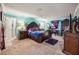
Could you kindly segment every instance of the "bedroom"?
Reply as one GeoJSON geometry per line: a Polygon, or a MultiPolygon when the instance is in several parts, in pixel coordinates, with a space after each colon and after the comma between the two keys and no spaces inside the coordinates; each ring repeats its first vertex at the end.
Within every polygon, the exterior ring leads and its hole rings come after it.
{"type": "Polygon", "coordinates": [[[42,54],[47,55],[47,54],[52,55],[62,55],[66,54],[62,52],[64,44],[64,38],[63,40],[64,34],[64,30],[65,32],[64,26],[63,24],[67,23],[67,25],[69,21],[64,23],[64,20],[67,20],[71,18],[71,15],[73,19],[75,17],[73,16],[78,16],[78,9],[79,7],[77,3],[62,3],[64,4],[60,3],[35,3],[37,4],[29,3],[30,4],[26,3],[25,4],[23,3],[18,3],[20,4],[14,3],[3,3],[1,4],[2,12],[2,21],[4,28],[5,32],[4,33],[4,42],[5,50],[4,48],[1,52],[3,55],[8,54],[28,54],[26,55],[31,54],[40,54],[38,55],[42,54]],[[39,50],[36,50],[37,49],[39,50]]]}

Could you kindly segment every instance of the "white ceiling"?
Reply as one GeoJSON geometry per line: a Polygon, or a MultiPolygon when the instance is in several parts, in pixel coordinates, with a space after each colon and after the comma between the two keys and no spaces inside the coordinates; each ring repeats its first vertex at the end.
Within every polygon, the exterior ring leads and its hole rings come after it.
{"type": "Polygon", "coordinates": [[[77,4],[75,3],[8,3],[4,4],[4,5],[14,9],[17,10],[21,11],[25,13],[29,13],[32,14],[46,18],[51,18],[58,17],[62,16],[65,17],[69,15],[71,12],[73,14],[76,8],[77,4]]]}

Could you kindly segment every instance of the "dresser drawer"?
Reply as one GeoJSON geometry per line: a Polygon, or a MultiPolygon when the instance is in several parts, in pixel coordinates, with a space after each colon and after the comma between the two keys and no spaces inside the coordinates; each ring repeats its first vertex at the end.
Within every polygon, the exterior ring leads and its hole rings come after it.
{"type": "Polygon", "coordinates": [[[65,50],[66,54],[70,54],[74,55],[79,54],[79,36],[78,36],[74,33],[66,33],[64,36],[64,52],[65,50]]]}

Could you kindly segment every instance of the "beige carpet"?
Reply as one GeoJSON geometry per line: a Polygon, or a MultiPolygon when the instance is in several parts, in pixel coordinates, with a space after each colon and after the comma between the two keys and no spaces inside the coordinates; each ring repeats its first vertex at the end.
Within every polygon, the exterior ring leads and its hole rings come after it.
{"type": "Polygon", "coordinates": [[[47,43],[44,42],[40,44],[35,42],[36,41],[30,40],[32,39],[28,39],[20,40],[16,39],[13,43],[14,44],[10,47],[2,51],[2,54],[5,55],[64,55],[64,53],[62,53],[63,45],[63,39],[60,39],[57,44],[53,45],[51,45],[47,43]]]}

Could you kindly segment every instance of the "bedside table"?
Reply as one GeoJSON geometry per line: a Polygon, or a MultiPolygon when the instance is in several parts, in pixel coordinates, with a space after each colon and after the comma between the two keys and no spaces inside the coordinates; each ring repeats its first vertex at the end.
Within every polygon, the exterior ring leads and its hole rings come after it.
{"type": "Polygon", "coordinates": [[[28,35],[27,31],[19,31],[19,40],[24,39],[25,39],[29,36],[28,35]]]}

